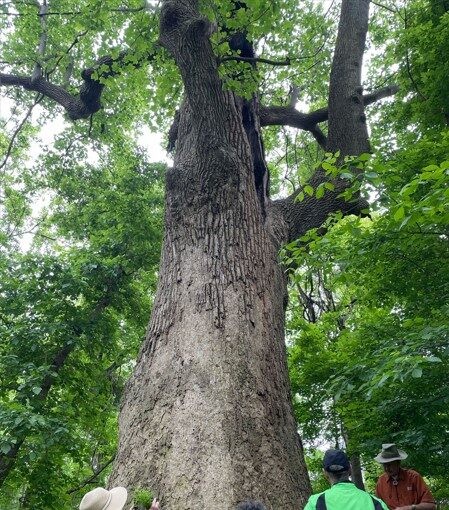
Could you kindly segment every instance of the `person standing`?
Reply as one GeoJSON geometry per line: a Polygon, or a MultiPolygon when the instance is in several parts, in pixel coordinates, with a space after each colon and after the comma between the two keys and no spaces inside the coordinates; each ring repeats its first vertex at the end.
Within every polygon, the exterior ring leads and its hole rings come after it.
{"type": "Polygon", "coordinates": [[[357,488],[349,479],[351,471],[349,460],[347,456],[343,451],[331,449],[325,452],[323,463],[323,471],[326,477],[331,484],[331,488],[321,493],[313,495],[309,498],[304,510],[388,510],[384,502],[357,488]]]}
{"type": "Polygon", "coordinates": [[[401,468],[401,461],[407,458],[407,454],[402,450],[398,449],[395,443],[382,444],[382,450],[374,459],[383,466],[385,473],[379,477],[376,488],[376,496],[382,499],[387,505],[390,510],[436,510],[436,505],[433,497],[420,474],[414,470],[401,468]]]}

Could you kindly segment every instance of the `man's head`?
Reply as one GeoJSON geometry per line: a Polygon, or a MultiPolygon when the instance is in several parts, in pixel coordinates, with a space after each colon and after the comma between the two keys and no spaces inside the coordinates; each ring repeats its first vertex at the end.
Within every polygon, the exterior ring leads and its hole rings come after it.
{"type": "Polygon", "coordinates": [[[264,504],[259,501],[252,500],[248,500],[243,502],[242,502],[237,505],[236,510],[266,510],[266,508],[264,504]]]}
{"type": "Polygon", "coordinates": [[[333,484],[344,480],[348,480],[351,472],[349,460],[346,454],[342,450],[330,449],[325,452],[323,463],[323,470],[325,475],[328,479],[331,484],[333,484]]]}
{"type": "Polygon", "coordinates": [[[402,450],[398,449],[394,443],[382,444],[382,451],[374,458],[377,462],[383,465],[385,471],[389,476],[393,477],[397,477],[399,473],[401,460],[406,459],[408,455],[402,450]]]}

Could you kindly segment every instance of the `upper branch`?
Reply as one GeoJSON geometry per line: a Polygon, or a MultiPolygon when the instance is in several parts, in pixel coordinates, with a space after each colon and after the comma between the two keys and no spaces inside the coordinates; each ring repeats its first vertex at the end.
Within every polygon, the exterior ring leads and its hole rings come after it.
{"type": "Polygon", "coordinates": [[[277,61],[260,57],[247,57],[235,55],[233,56],[224,56],[219,59],[220,62],[231,61],[238,61],[252,63],[263,63],[275,66],[287,66],[291,65],[291,61],[288,57],[285,61],[277,61]]]}
{"type": "Polygon", "coordinates": [[[218,64],[209,39],[213,27],[209,20],[200,14],[197,0],[164,0],[162,4],[160,19],[160,42],[173,56],[180,71],[189,105],[197,125],[203,125],[204,131],[219,133],[226,138],[226,125],[218,121],[223,117],[224,94],[218,71],[218,64]]]}
{"type": "Polygon", "coordinates": [[[32,75],[31,79],[32,81],[38,79],[42,74],[42,67],[39,59],[43,59],[45,55],[46,46],[47,42],[47,28],[46,24],[45,15],[48,9],[48,6],[45,1],[41,6],[37,0],[36,5],[38,9],[39,13],[41,28],[41,33],[39,43],[38,53],[39,57],[36,62],[32,75]]]}
{"type": "MultiPolygon", "coordinates": [[[[300,112],[290,105],[288,106],[261,106],[260,111],[260,120],[262,126],[277,125],[285,125],[311,132],[321,146],[326,148],[326,138],[316,124],[327,121],[329,116],[329,107],[323,108],[307,113],[300,112]]],[[[365,106],[373,103],[383,98],[396,94],[399,89],[397,85],[391,85],[377,90],[363,96],[363,103],[365,106]]]]}
{"type": "MultiPolygon", "coordinates": [[[[28,90],[37,92],[53,100],[62,106],[66,111],[72,120],[87,118],[101,108],[100,98],[105,84],[99,80],[117,75],[119,71],[115,69],[114,64],[122,65],[126,62],[126,58],[129,52],[123,51],[116,57],[106,56],[101,58],[90,68],[84,69],[81,74],[83,81],[79,91],[79,95],[73,95],[65,90],[64,86],[57,85],[42,76],[41,73],[33,73],[32,77],[4,73],[0,73],[0,86],[18,86],[28,90]]],[[[147,61],[151,60],[155,54],[150,54],[144,59],[147,61]]],[[[136,67],[142,65],[143,61],[132,64],[136,67]]]]}
{"type": "MultiPolygon", "coordinates": [[[[361,72],[369,15],[369,0],[360,0],[356,2],[349,0],[342,0],[341,12],[336,43],[330,77],[328,108],[319,110],[308,115],[296,116],[303,126],[309,128],[327,119],[329,136],[326,146],[327,150],[334,153],[340,151],[341,157],[348,155],[356,156],[370,151],[364,108],[368,103],[395,92],[397,88],[391,87],[378,91],[364,98],[361,83],[361,72]]],[[[312,228],[319,228],[330,214],[341,210],[345,214],[360,214],[368,205],[361,195],[355,195],[353,202],[346,202],[340,195],[349,186],[350,182],[337,178],[332,180],[332,188],[319,199],[314,193],[300,202],[296,201],[297,192],[288,198],[273,203],[273,208],[281,213],[288,227],[288,240],[294,240],[312,228]]],[[[322,168],[318,168],[308,183],[314,190],[330,179],[322,168]]]]}

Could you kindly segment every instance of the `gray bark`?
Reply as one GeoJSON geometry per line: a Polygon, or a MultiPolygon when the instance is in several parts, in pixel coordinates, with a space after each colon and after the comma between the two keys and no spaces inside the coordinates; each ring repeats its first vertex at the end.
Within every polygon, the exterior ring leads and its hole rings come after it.
{"type": "Polygon", "coordinates": [[[136,487],[147,481],[162,500],[163,507],[175,510],[215,508],[232,509],[241,499],[255,498],[264,501],[268,508],[300,509],[311,491],[291,405],[284,339],[284,312],[285,282],[283,272],[276,262],[283,223],[267,220],[255,186],[251,149],[242,121],[242,101],[222,89],[212,51],[207,36],[207,23],[199,16],[194,2],[165,2],[162,6],[161,41],[173,54],[180,68],[185,85],[186,99],[180,114],[176,155],[173,168],[167,176],[165,235],[158,291],[148,332],[133,375],[127,386],[120,417],[119,449],[110,483],[136,487]]]}
{"type": "Polygon", "coordinates": [[[341,151],[341,155],[358,155],[365,152],[370,152],[370,148],[364,108],[363,91],[361,80],[362,65],[369,17],[369,8],[370,0],[343,0],[330,79],[328,128],[329,132],[327,149],[331,152],[341,151]]]}
{"type": "MultiPolygon", "coordinates": [[[[302,509],[311,491],[291,405],[284,339],[284,301],[286,293],[285,278],[276,258],[280,244],[312,227],[318,227],[329,213],[341,208],[348,212],[353,208],[331,194],[324,200],[310,199],[298,205],[292,198],[268,205],[266,215],[255,185],[253,153],[242,120],[242,100],[223,90],[218,76],[217,65],[208,38],[208,22],[199,15],[196,1],[165,0],[162,7],[160,41],[175,57],[185,85],[185,101],[178,118],[175,166],[167,174],[165,232],[158,290],[148,331],[133,374],[127,386],[121,408],[119,446],[110,485],[125,484],[130,490],[148,483],[169,510],[233,509],[238,501],[249,498],[261,499],[269,509],[302,509]]],[[[337,49],[334,64],[343,72],[349,55],[337,49]]],[[[329,119],[335,119],[334,109],[340,108],[333,96],[329,109],[329,119]]],[[[334,93],[347,95],[335,78],[334,93]]],[[[356,113],[357,124],[350,124],[353,131],[360,128],[360,116],[356,113]]],[[[319,183],[323,173],[318,172],[313,179],[319,183]]],[[[359,144],[353,153],[361,153],[359,144]]]]}
{"type": "Polygon", "coordinates": [[[365,490],[362,471],[361,467],[360,454],[355,453],[350,456],[351,472],[351,477],[355,485],[361,490],[365,490]]]}

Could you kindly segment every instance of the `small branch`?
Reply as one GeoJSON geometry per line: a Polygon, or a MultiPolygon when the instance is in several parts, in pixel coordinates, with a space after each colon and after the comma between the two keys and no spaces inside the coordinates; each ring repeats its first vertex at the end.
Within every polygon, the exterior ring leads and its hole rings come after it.
{"type": "Polygon", "coordinates": [[[85,480],[78,486],[67,491],[68,496],[69,495],[75,493],[94,481],[114,460],[115,459],[115,455],[110,459],[100,468],[94,471],[94,474],[85,480]]]}
{"type": "MultiPolygon", "coordinates": [[[[80,11],[48,11],[42,14],[22,13],[0,12],[0,16],[23,17],[36,16],[45,16],[43,17],[52,16],[75,16],[84,15],[87,13],[80,11]]],[[[114,13],[135,13],[140,12],[145,10],[149,10],[149,8],[146,4],[137,8],[129,8],[123,7],[119,8],[109,9],[109,12],[114,13]]]]}
{"type": "Polygon", "coordinates": [[[252,57],[230,56],[226,56],[219,59],[219,62],[232,61],[238,61],[252,63],[265,63],[270,65],[279,66],[287,66],[291,65],[291,61],[288,57],[285,61],[276,61],[268,59],[256,57],[252,57]]]}
{"type": "Polygon", "coordinates": [[[38,54],[38,59],[36,62],[31,78],[31,82],[33,82],[42,76],[42,67],[40,61],[44,59],[46,47],[47,39],[47,29],[46,25],[45,14],[48,10],[48,6],[45,1],[41,6],[37,0],[36,5],[38,9],[41,27],[41,33],[39,41],[38,54]]]}
{"type": "Polygon", "coordinates": [[[418,95],[425,101],[427,101],[427,97],[421,92],[413,76],[411,71],[411,67],[409,57],[409,53],[407,48],[406,50],[406,56],[405,54],[406,60],[406,65],[407,73],[414,88],[418,95]]]}
{"type": "MultiPolygon", "coordinates": [[[[410,64],[408,47],[407,46],[405,55],[406,59],[406,65],[407,73],[413,86],[420,97],[425,101],[427,101],[427,99],[421,92],[416,82],[413,77],[411,70],[411,66],[410,64]]],[[[405,7],[404,10],[404,27],[407,31],[408,27],[408,22],[407,11],[405,7]]]]}
{"type": "Polygon", "coordinates": [[[371,0],[371,3],[381,8],[389,11],[395,14],[399,14],[399,10],[397,10],[395,9],[380,3],[380,2],[375,1],[371,0]]]}
{"type": "MultiPolygon", "coordinates": [[[[74,40],[63,54],[59,57],[54,66],[49,72],[48,70],[47,76],[50,76],[56,69],[61,61],[64,57],[64,56],[68,55],[75,45],[78,44],[79,40],[88,33],[88,29],[86,31],[78,33],[74,40]]],[[[73,71],[73,66],[74,64],[72,59],[72,61],[71,66],[73,71]]],[[[64,81],[68,82],[68,78],[67,80],[66,77],[64,81]]],[[[67,75],[68,70],[65,74],[67,75]]],[[[71,74],[72,70],[71,72],[70,70],[70,76],[71,74]]]]}
{"type": "Polygon", "coordinates": [[[5,167],[10,156],[14,145],[15,140],[18,135],[26,122],[29,118],[35,106],[37,106],[43,98],[44,95],[38,94],[33,104],[29,108],[25,116],[20,123],[14,132],[11,138],[7,149],[6,154],[0,166],[0,170],[5,167]]]}

